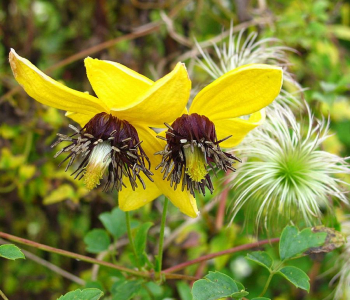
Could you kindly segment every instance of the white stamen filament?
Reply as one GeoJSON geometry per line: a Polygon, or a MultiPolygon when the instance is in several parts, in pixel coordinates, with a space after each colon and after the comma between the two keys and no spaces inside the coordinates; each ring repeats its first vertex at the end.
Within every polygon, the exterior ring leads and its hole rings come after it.
{"type": "Polygon", "coordinates": [[[111,162],[111,157],[110,159],[109,153],[113,150],[109,142],[103,142],[97,144],[94,148],[91,154],[88,165],[87,164],[84,179],[87,188],[90,190],[94,188],[100,184],[100,180],[103,176],[106,169],[111,162]]]}

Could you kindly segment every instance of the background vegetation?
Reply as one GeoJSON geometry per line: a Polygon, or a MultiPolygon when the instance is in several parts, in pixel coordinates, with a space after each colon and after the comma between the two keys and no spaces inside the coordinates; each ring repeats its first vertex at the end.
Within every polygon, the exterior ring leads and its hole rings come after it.
{"type": "MultiPolygon", "coordinates": [[[[242,1],[206,0],[163,1],[139,0],[55,0],[8,0],[0,2],[0,230],[58,248],[92,256],[97,252],[100,259],[111,260],[111,252],[104,249],[87,249],[89,242],[85,235],[92,229],[103,228],[100,214],[111,212],[117,205],[117,193],[104,193],[101,188],[88,192],[80,181],[75,181],[57,165],[59,161],[53,158],[55,151],[49,147],[58,132],[66,133],[70,122],[61,111],[41,105],[26,95],[14,80],[8,62],[9,49],[13,48],[40,68],[72,88],[93,93],[86,76],[83,59],[88,56],[119,62],[155,80],[167,73],[178,60],[186,62],[196,91],[212,80],[196,64],[194,58],[198,53],[195,42],[218,41],[233,21],[236,30],[248,28],[246,32],[257,31],[260,38],[273,37],[280,39],[280,44],[297,50],[286,52],[291,63],[289,70],[301,85],[309,88],[303,95],[318,117],[331,117],[331,129],[334,135],[324,146],[327,151],[343,156],[350,156],[350,105],[349,96],[350,68],[350,5],[349,1],[311,0],[242,1]]],[[[55,299],[66,292],[82,286],[100,287],[107,295],[121,273],[102,268],[92,268],[90,264],[33,249],[22,247],[31,252],[25,261],[0,261],[0,287],[10,299],[55,299]],[[54,270],[47,262],[59,266],[61,270],[54,270]],[[62,269],[70,273],[63,276],[62,269]]],[[[164,268],[213,252],[222,250],[256,240],[256,235],[243,227],[244,215],[238,215],[233,225],[225,227],[230,218],[223,215],[217,204],[222,197],[227,197],[229,203],[231,193],[222,195],[223,189],[217,188],[214,195],[197,199],[202,216],[195,220],[189,220],[170,204],[169,210],[165,246],[164,268]]],[[[296,262],[311,278],[312,289],[309,295],[273,278],[268,296],[274,299],[324,299],[335,287],[327,285],[338,270],[331,269],[339,253],[302,258],[296,262]],[[328,270],[324,276],[318,276],[328,270]]],[[[268,274],[258,266],[244,260],[244,252],[230,256],[225,256],[186,268],[185,274],[203,277],[210,270],[219,270],[241,281],[253,295],[261,291],[268,274]]],[[[156,252],[162,198],[131,214],[134,226],[148,222],[153,222],[147,246],[149,253],[156,252]]],[[[187,281],[171,281],[163,287],[152,283],[146,284],[154,299],[191,299],[189,295],[190,286],[187,281]]],[[[112,238],[116,244],[113,251],[119,263],[129,265],[128,241],[124,231],[112,238]]],[[[337,210],[338,220],[342,220],[347,211],[337,210]]],[[[324,218],[339,227],[331,214],[324,218]]],[[[140,299],[151,299],[147,293],[140,299]]],[[[271,256],[277,255],[271,246],[271,256]]],[[[216,184],[222,184],[219,177],[216,184]]]]}

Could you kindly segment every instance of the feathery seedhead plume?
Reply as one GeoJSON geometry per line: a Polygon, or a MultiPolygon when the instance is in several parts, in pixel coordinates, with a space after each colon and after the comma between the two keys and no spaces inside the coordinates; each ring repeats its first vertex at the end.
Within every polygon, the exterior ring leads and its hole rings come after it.
{"type": "MultiPolygon", "coordinates": [[[[244,39],[245,29],[241,30],[238,34],[234,34],[234,26],[231,24],[228,40],[223,38],[218,44],[213,43],[214,52],[212,55],[206,51],[197,43],[197,47],[203,59],[197,59],[197,64],[214,79],[216,79],[229,71],[241,66],[254,63],[275,65],[282,67],[284,80],[295,86],[297,94],[302,91],[298,83],[294,80],[292,74],[288,72],[287,68],[291,64],[288,59],[286,53],[288,51],[298,53],[292,48],[281,45],[281,40],[274,38],[266,38],[259,40],[257,32],[252,32],[244,39]]],[[[282,89],[280,94],[273,103],[278,103],[296,107],[300,106],[300,100],[295,94],[282,89]]]]}
{"type": "Polygon", "coordinates": [[[329,137],[329,120],[316,121],[306,103],[309,120],[307,134],[303,135],[302,127],[296,120],[290,109],[278,106],[269,112],[268,119],[261,127],[251,132],[236,150],[241,157],[248,156],[250,160],[242,164],[238,170],[232,187],[235,192],[232,207],[232,221],[241,208],[246,209],[246,222],[250,221],[253,214],[257,225],[263,220],[266,229],[270,228],[275,223],[284,223],[304,221],[306,225],[320,224],[319,220],[322,214],[321,209],[325,208],[332,209],[331,198],[337,199],[348,205],[348,200],[343,187],[350,184],[342,180],[341,174],[350,174],[350,167],[345,158],[323,151],[320,147],[323,141],[329,137]]]}

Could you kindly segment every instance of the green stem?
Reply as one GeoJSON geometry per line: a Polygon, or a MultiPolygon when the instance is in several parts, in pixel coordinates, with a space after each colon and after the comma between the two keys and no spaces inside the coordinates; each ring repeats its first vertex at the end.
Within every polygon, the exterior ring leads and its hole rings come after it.
{"type": "Polygon", "coordinates": [[[158,270],[159,279],[161,279],[162,262],[163,254],[164,235],[164,232],[166,220],[167,211],[168,203],[169,201],[167,197],[165,197],[161,222],[160,234],[159,241],[158,259],[157,272],[158,270]]]}
{"type": "Polygon", "coordinates": [[[6,296],[2,291],[0,288],[0,296],[5,300],[9,300],[6,296]]]}
{"type": "Polygon", "coordinates": [[[131,244],[132,250],[133,252],[135,257],[136,263],[139,269],[141,269],[140,262],[139,262],[135,246],[132,235],[131,230],[130,213],[127,211],[125,212],[126,216],[126,220],[127,232],[129,240],[130,246],[131,244]]]}
{"type": "Polygon", "coordinates": [[[263,297],[267,290],[271,281],[273,276],[274,276],[275,272],[270,272],[270,274],[263,290],[260,294],[259,297],[263,297]]]}

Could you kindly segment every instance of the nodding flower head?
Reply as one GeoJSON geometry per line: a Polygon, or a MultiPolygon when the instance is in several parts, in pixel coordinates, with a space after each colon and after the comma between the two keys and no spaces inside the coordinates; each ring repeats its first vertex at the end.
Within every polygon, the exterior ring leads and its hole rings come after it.
{"type": "Polygon", "coordinates": [[[108,170],[108,178],[104,189],[115,188],[121,190],[124,185],[123,181],[123,177],[127,177],[133,190],[138,186],[136,180],[137,178],[144,188],[146,187],[144,182],[140,175],[140,171],[152,181],[151,175],[154,175],[149,171],[150,165],[149,159],[142,148],[136,129],[129,123],[111,115],[103,112],[95,116],[80,130],[71,125],[70,127],[76,132],[70,136],[59,134],[59,139],[51,146],[53,147],[64,141],[68,141],[71,143],[56,153],[55,157],[65,152],[70,153],[63,161],[69,160],[66,170],[72,165],[76,158],[81,157],[82,161],[75,171],[71,174],[80,179],[83,177],[86,185],[88,189],[93,189],[98,185],[105,171],[108,170]],[[148,166],[144,163],[146,159],[148,166]]]}
{"type": "Polygon", "coordinates": [[[262,123],[265,118],[265,112],[263,108],[272,102],[279,94],[282,82],[282,70],[278,67],[257,64],[240,67],[225,74],[200,91],[194,99],[188,112],[179,117],[171,124],[165,124],[169,129],[158,137],[165,142],[162,150],[156,153],[163,157],[157,167],[159,172],[163,173],[163,179],[169,181],[171,186],[176,190],[180,184],[182,190],[188,190],[194,197],[195,191],[204,194],[206,188],[212,193],[214,189],[209,172],[219,170],[230,170],[235,171],[233,164],[240,160],[234,155],[223,151],[224,148],[231,148],[239,144],[247,133],[262,123]],[[239,116],[251,114],[249,118],[245,120],[239,116]]]}
{"type": "Polygon", "coordinates": [[[191,83],[186,69],[183,63],[177,63],[171,72],[158,80],[154,81],[116,62],[94,59],[89,57],[84,60],[87,76],[97,97],[74,90],[54,80],[42,72],[26,59],[20,56],[12,49],[9,55],[10,64],[15,78],[29,96],[46,105],[67,111],[66,115],[80,125],[81,129],[70,126],[74,131],[72,135],[59,135],[59,139],[55,144],[65,141],[70,144],[56,154],[67,153],[67,170],[78,158],[82,158],[73,175],[79,178],[84,177],[85,184],[90,189],[98,185],[104,173],[108,173],[105,189],[117,188],[119,207],[126,211],[137,209],[164,194],[185,213],[192,216],[197,216],[195,202],[185,193],[169,193],[169,188],[164,186],[161,179],[152,181],[155,166],[160,163],[153,154],[161,148],[155,133],[150,127],[163,127],[164,122],[172,123],[185,109],[190,93],[191,83]]]}
{"type": "Polygon", "coordinates": [[[168,130],[165,134],[167,143],[163,151],[156,153],[162,155],[162,161],[155,169],[161,168],[161,172],[164,173],[163,179],[168,178],[170,185],[176,189],[180,183],[183,191],[186,187],[194,197],[194,191],[196,190],[205,195],[205,186],[213,193],[214,188],[209,173],[210,170],[220,169],[225,171],[230,170],[235,171],[232,165],[236,161],[240,161],[238,158],[231,154],[222,151],[219,144],[230,137],[218,141],[216,136],[215,125],[206,117],[194,113],[190,115],[185,114],[175,120],[171,126],[167,124],[168,130]]]}

